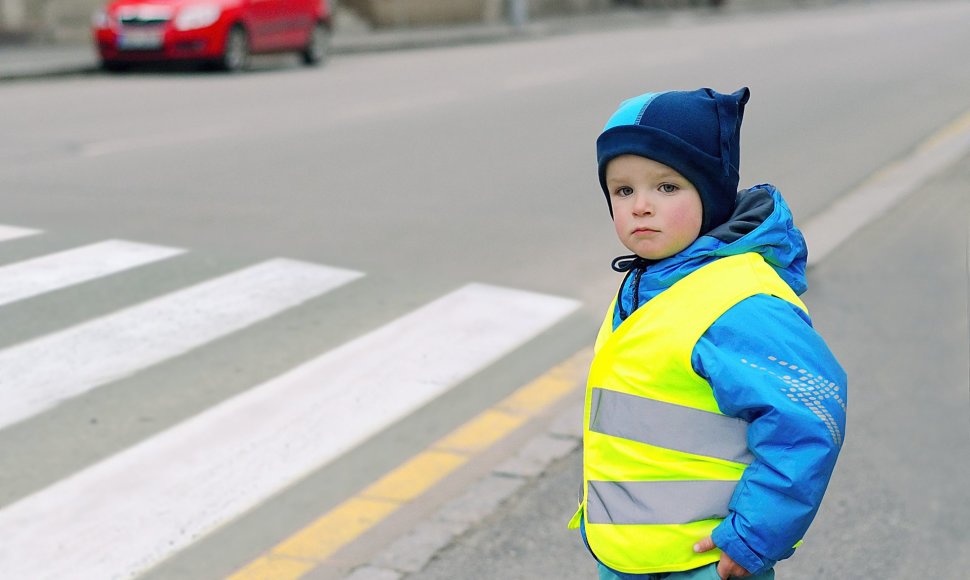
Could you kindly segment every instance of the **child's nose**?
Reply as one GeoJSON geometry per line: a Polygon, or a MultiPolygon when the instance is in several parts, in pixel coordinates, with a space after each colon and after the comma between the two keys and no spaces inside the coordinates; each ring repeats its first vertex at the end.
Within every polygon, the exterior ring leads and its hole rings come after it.
{"type": "Polygon", "coordinates": [[[634,203],[633,210],[636,215],[652,215],[654,211],[654,208],[649,196],[641,193],[637,193],[634,199],[634,203]]]}

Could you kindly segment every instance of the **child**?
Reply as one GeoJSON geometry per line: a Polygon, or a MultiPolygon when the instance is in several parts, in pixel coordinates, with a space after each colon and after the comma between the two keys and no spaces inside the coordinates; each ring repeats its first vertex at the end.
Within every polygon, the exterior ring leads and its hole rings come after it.
{"type": "Polygon", "coordinates": [[[585,543],[598,562],[600,579],[774,578],[774,562],[790,557],[816,514],[843,441],[847,376],[814,328],[799,295],[805,291],[806,246],[780,193],[769,184],[738,192],[740,125],[750,93],[746,87],[729,96],[709,89],[647,94],[623,102],[597,140],[599,176],[620,242],[634,254],[614,259],[613,269],[627,273],[598,335],[585,398],[583,499],[570,527],[580,527],[585,543]]]}

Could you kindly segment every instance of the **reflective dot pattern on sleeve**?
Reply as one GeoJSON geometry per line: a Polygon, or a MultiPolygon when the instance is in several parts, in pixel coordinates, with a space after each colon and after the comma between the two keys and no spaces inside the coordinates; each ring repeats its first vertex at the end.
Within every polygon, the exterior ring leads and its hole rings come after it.
{"type": "Polygon", "coordinates": [[[792,363],[769,355],[766,367],[742,358],[742,363],[778,378],[786,386],[779,388],[789,399],[802,404],[824,423],[837,446],[841,446],[843,439],[841,428],[824,403],[833,400],[845,413],[846,407],[842,387],[834,382],[820,375],[814,374],[792,363]]]}

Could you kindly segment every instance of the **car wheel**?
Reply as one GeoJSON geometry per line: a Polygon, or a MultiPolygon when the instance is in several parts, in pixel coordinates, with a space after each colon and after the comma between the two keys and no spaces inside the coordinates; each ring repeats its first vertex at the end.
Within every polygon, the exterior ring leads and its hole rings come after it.
{"type": "Polygon", "coordinates": [[[311,66],[318,65],[325,61],[329,54],[331,34],[329,27],[323,22],[317,24],[312,32],[308,43],[301,53],[304,64],[311,66]]]}
{"type": "Polygon", "coordinates": [[[250,53],[249,41],[248,36],[244,28],[239,25],[231,27],[227,35],[223,55],[218,64],[222,70],[229,72],[238,72],[244,69],[248,64],[250,53]]]}

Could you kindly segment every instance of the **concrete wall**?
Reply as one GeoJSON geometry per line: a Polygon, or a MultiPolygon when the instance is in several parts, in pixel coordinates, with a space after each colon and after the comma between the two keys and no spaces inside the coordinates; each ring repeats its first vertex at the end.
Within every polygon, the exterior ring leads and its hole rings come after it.
{"type": "MultiPolygon", "coordinates": [[[[509,0],[331,0],[338,10],[350,10],[374,27],[383,28],[432,26],[460,23],[499,22],[508,20],[509,0]]],[[[93,13],[109,0],[0,0],[0,39],[27,36],[42,40],[86,40],[89,35],[89,24],[93,13]]],[[[604,8],[615,0],[524,0],[528,6],[529,15],[538,17],[557,14],[577,13],[604,8]]]]}
{"type": "Polygon", "coordinates": [[[0,34],[16,36],[28,35],[33,38],[45,40],[75,40],[88,37],[92,14],[106,3],[106,0],[0,0],[0,34]]]}
{"type": "MultiPolygon", "coordinates": [[[[459,23],[498,22],[508,20],[509,4],[514,0],[340,0],[340,6],[352,10],[372,25],[379,28],[432,26],[459,23]]],[[[610,5],[614,0],[524,0],[528,7],[529,14],[535,16],[576,13],[604,8],[610,5]]]]}
{"type": "Polygon", "coordinates": [[[343,0],[340,5],[355,11],[366,20],[378,27],[406,27],[420,25],[480,21],[495,10],[497,0],[343,0]]]}
{"type": "MultiPolygon", "coordinates": [[[[394,28],[399,27],[417,27],[478,22],[495,23],[509,20],[509,6],[514,0],[330,0],[335,7],[337,27],[348,22],[355,31],[358,27],[394,28]]],[[[24,39],[86,41],[90,34],[89,30],[91,15],[109,0],[0,0],[0,42],[24,39]]],[[[702,4],[710,0],[522,0],[527,3],[529,16],[538,19],[545,16],[573,14],[601,10],[617,4],[624,4],[649,8],[702,4]]],[[[733,4],[743,4],[767,9],[783,0],[725,0],[733,4]]],[[[878,1],[874,0],[784,0],[802,5],[827,4],[851,1],[878,1]]]]}

